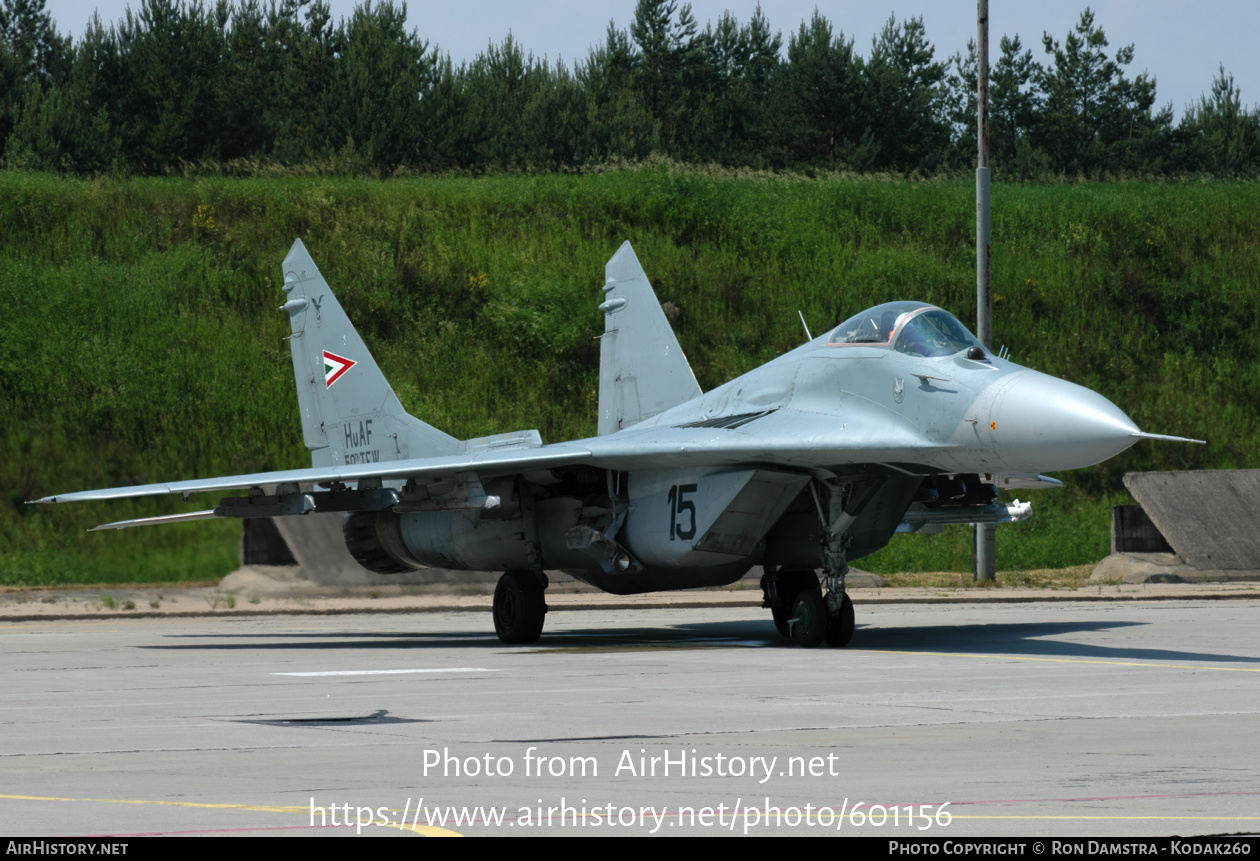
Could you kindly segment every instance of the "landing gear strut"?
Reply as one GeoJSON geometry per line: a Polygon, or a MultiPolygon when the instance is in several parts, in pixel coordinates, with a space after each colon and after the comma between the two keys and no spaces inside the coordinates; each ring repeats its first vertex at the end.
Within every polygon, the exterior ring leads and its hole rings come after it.
{"type": "Polygon", "coordinates": [[[869,498],[876,490],[877,486],[860,487],[849,484],[825,487],[826,494],[820,494],[818,485],[811,485],[823,530],[821,554],[827,591],[823,599],[827,609],[828,619],[824,638],[828,645],[836,647],[846,646],[852,638],[855,624],[853,604],[846,591],[845,582],[849,567],[847,561],[848,540],[846,533],[857,517],[851,511],[859,511],[863,506],[859,497],[869,498]]]}
{"type": "Polygon", "coordinates": [[[829,646],[844,647],[851,641],[855,626],[853,604],[846,592],[845,583],[848,567],[846,556],[849,543],[846,533],[858,517],[850,511],[858,511],[878,488],[878,484],[856,482],[846,483],[815,480],[810,486],[821,525],[820,555],[824,572],[825,594],[820,590],[817,575],[809,569],[784,569],[776,572],[768,565],[762,578],[763,606],[771,609],[775,625],[780,634],[790,637],[802,646],[813,647],[825,641],[829,646]]]}
{"type": "Polygon", "coordinates": [[[496,632],[503,643],[516,644],[536,643],[541,633],[547,608],[544,598],[545,583],[528,569],[517,568],[506,571],[499,580],[494,594],[493,615],[496,632]]]}

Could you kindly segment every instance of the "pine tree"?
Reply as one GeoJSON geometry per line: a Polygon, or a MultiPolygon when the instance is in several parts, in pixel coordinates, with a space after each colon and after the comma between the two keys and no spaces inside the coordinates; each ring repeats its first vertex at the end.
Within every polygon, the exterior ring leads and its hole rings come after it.
{"type": "Polygon", "coordinates": [[[909,19],[898,26],[891,16],[880,34],[874,39],[871,54],[864,68],[864,97],[873,135],[879,147],[873,166],[882,169],[904,170],[930,169],[940,161],[948,144],[949,130],[943,106],[944,64],[934,60],[934,47],[927,40],[922,18],[909,19]]]}
{"type": "Polygon", "coordinates": [[[1203,95],[1197,104],[1189,105],[1178,129],[1182,150],[1180,165],[1182,169],[1225,177],[1255,177],[1260,171],[1260,106],[1243,108],[1240,91],[1222,65],[1212,83],[1211,96],[1203,95]]]}
{"type": "Polygon", "coordinates": [[[843,33],[833,36],[830,23],[816,9],[809,23],[802,22],[798,32],[789,38],[787,63],[780,76],[779,98],[784,115],[780,130],[781,146],[792,162],[816,165],[844,165],[857,169],[868,167],[875,148],[869,136],[869,119],[865,113],[862,92],[863,62],[853,51],[853,39],[846,40],[843,33]]]}
{"type": "Polygon", "coordinates": [[[1044,74],[1045,109],[1035,136],[1038,146],[1050,155],[1057,170],[1068,172],[1082,171],[1087,173],[1149,167],[1151,143],[1166,134],[1171,122],[1171,112],[1152,115],[1151,108],[1155,100],[1155,81],[1144,73],[1131,80],[1125,77],[1124,67],[1133,61],[1134,51],[1132,44],[1118,50],[1112,60],[1105,51],[1109,44],[1104,32],[1095,26],[1093,12],[1087,8],[1062,45],[1044,33],[1043,46],[1053,62],[1044,74]]]}

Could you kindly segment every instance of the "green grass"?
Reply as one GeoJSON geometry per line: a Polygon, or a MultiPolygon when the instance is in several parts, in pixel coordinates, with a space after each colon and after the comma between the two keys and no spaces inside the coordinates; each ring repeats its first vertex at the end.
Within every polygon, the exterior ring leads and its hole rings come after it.
{"type": "MultiPolygon", "coordinates": [[[[1033,518],[1020,523],[999,525],[996,534],[999,567],[1009,572],[1068,568],[1100,560],[1110,552],[1111,506],[1133,502],[1126,494],[1109,494],[1101,498],[1091,498],[1072,483],[1066,488],[1006,494],[1006,498],[1019,497],[1033,502],[1033,518]]],[[[859,568],[884,575],[900,572],[924,572],[937,571],[966,573],[974,571],[974,531],[972,526],[946,526],[939,534],[895,534],[887,548],[854,562],[859,568]]]]}
{"type": "MultiPolygon", "coordinates": [[[[207,580],[234,568],[240,531],[230,522],[87,534],[99,522],[213,506],[214,499],[159,499],[90,506],[26,506],[26,500],[66,490],[304,466],[282,304],[280,262],[295,238],[302,237],[410,412],[461,438],[537,426],[548,442],[595,433],[600,288],[605,260],[629,238],[660,296],[681,309],[674,327],[705,390],[799,344],[798,308],[816,334],[868,305],[899,298],[926,299],[974,322],[973,184],[734,174],[665,166],[587,175],[375,180],[321,178],[76,180],[0,171],[0,337],[3,461],[0,465],[0,585],[207,580]]],[[[1062,491],[1033,493],[1034,520],[998,530],[999,568],[1028,570],[1086,564],[1107,554],[1110,504],[1124,500],[1119,478],[1128,470],[1255,467],[1260,406],[1260,184],[1005,185],[994,188],[995,344],[1010,347],[1014,361],[1093,387],[1122,407],[1146,430],[1210,439],[1207,448],[1145,442],[1100,467],[1068,474],[1062,491]]],[[[877,571],[967,571],[971,564],[970,531],[953,528],[938,536],[904,536],[858,565],[877,571]]]]}

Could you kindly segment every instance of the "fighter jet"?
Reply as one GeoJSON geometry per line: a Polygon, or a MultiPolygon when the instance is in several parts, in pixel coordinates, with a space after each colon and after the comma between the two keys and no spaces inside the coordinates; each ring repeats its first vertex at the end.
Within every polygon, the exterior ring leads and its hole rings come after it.
{"type": "Polygon", "coordinates": [[[366,568],[384,575],[429,567],[503,571],[492,602],[495,632],[506,643],[534,643],[544,627],[547,571],[560,570],[609,593],[626,594],[730,584],[761,565],[763,599],[779,631],[804,646],[848,644],[854,632],[854,607],[844,588],[849,562],[884,547],[896,531],[938,531],[943,524],[1012,522],[1030,516],[1028,503],[1000,501],[998,490],[1057,486],[1044,472],[1085,467],[1112,457],[1142,439],[1182,439],[1142,432],[1119,408],[1092,390],[1024,368],[991,353],[948,311],[921,302],[897,301],[865,310],[797,348],[707,393],[703,392],[628,241],[607,263],[603,287],[598,430],[595,438],[545,445],[536,429],[461,441],[407,414],[300,239],[282,263],[301,428],[313,462],[310,468],[63,494],[37,500],[46,503],[247,490],[247,495],[225,495],[212,510],[105,524],[106,529],[211,518],[300,516],[312,512],[344,512],[344,537],[351,555],[366,568]]]}

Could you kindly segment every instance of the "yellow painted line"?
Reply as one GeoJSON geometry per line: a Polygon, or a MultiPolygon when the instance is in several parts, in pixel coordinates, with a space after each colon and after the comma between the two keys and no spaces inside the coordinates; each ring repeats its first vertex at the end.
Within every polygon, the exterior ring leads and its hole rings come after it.
{"type": "Polygon", "coordinates": [[[1005,660],[1078,664],[1095,664],[1104,665],[1220,671],[1251,672],[1260,672],[1260,668],[1204,666],[1200,665],[1180,665],[1133,661],[1113,661],[1089,659],[1066,659],[1020,656],[991,653],[957,653],[859,649],[859,651],[884,654],[971,658],[988,658],[1005,660]]]}
{"type": "Polygon", "coordinates": [[[401,830],[407,830],[412,831],[423,836],[434,837],[462,837],[463,835],[454,831],[433,826],[417,825],[418,824],[408,825],[404,824],[389,827],[397,827],[401,830]]]}
{"type": "Polygon", "coordinates": [[[952,819],[985,820],[1112,820],[1125,821],[1129,820],[1170,821],[1247,821],[1260,820],[1260,816],[1143,816],[1135,815],[1129,816],[1075,815],[1001,815],[952,814],[952,819]]]}
{"type": "Polygon", "coordinates": [[[0,799],[75,802],[87,802],[171,806],[213,809],[235,809],[265,812],[295,813],[308,811],[309,807],[268,806],[220,803],[203,803],[134,799],[86,798],[51,797],[16,795],[0,795],[0,799]]]}
{"type": "MultiPolygon", "coordinates": [[[[167,806],[209,809],[226,809],[284,813],[309,813],[309,806],[274,806],[220,803],[204,803],[169,801],[144,799],[87,798],[53,797],[0,794],[0,799],[65,802],[81,802],[167,806]]],[[[439,827],[420,825],[408,825],[404,823],[390,826],[428,836],[462,837],[459,833],[439,827]]]]}
{"type": "MultiPolygon", "coordinates": [[[[1222,821],[1244,822],[1260,821],[1260,816],[1125,815],[1065,815],[1042,814],[1038,815],[1000,814],[967,814],[953,813],[950,820],[1053,821],[1222,821]]],[[[208,809],[224,809],[287,813],[309,813],[309,806],[277,806],[218,803],[183,802],[141,799],[78,798],[0,794],[0,799],[67,802],[83,802],[169,806],[208,809]]],[[[430,837],[460,837],[459,832],[437,827],[401,823],[388,826],[430,837]]],[[[736,814],[745,818],[751,814],[736,814]]]]}

